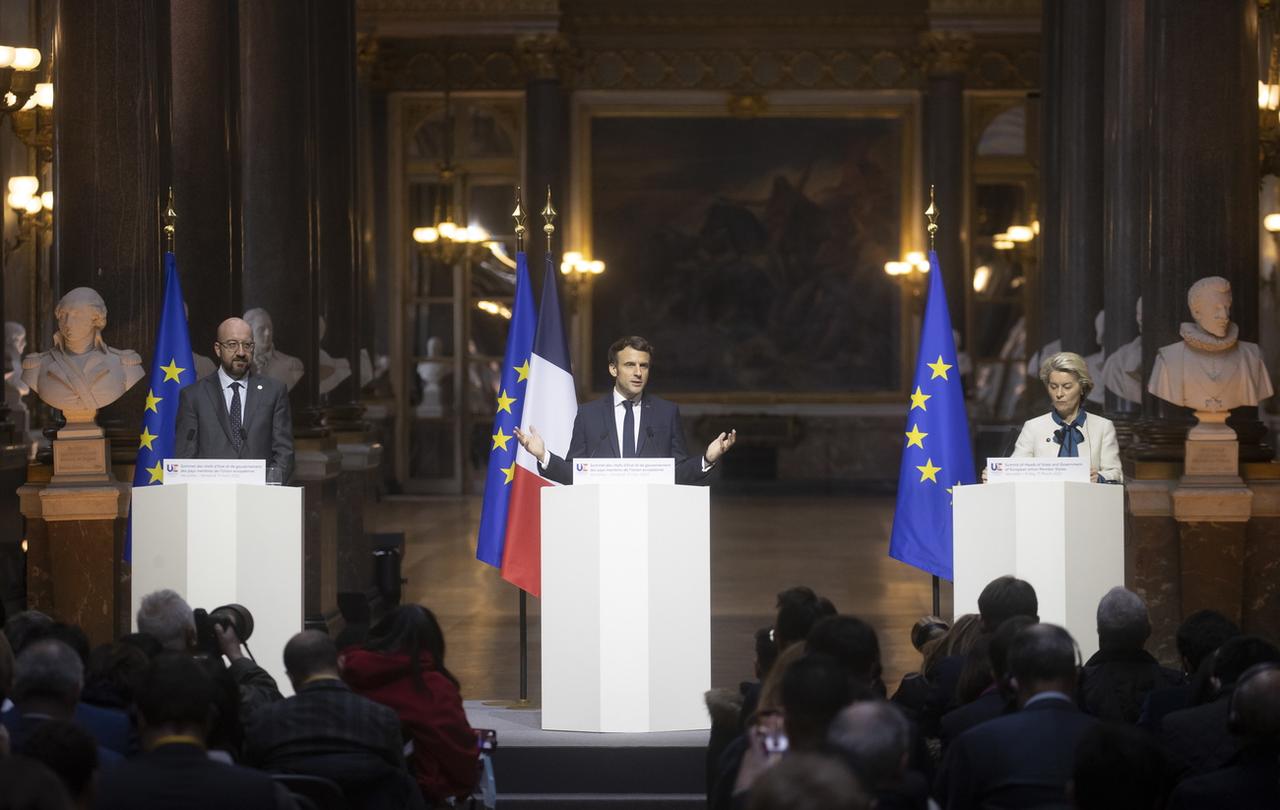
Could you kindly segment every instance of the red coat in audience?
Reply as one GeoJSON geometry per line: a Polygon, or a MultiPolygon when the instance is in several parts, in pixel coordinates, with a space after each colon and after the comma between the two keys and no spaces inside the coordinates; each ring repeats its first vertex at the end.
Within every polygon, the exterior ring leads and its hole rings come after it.
{"type": "Polygon", "coordinates": [[[449,796],[468,796],[478,779],[478,746],[476,734],[467,721],[458,687],[437,669],[430,653],[422,652],[419,657],[420,683],[415,683],[408,655],[403,653],[377,652],[351,647],[342,656],[343,677],[353,691],[392,709],[397,713],[407,737],[412,741],[414,751],[405,758],[428,801],[442,801],[449,796]]]}

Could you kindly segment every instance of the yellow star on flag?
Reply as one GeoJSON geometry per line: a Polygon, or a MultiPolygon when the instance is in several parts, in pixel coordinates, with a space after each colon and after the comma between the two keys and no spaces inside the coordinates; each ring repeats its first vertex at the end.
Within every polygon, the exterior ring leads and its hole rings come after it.
{"type": "Polygon", "coordinates": [[[521,366],[513,367],[513,370],[517,371],[518,375],[517,382],[522,382],[528,379],[527,378],[529,373],[529,362],[527,358],[521,366]]]}
{"type": "Polygon", "coordinates": [[[936,475],[942,468],[933,465],[930,457],[923,466],[916,466],[916,469],[920,471],[921,475],[920,483],[922,483],[927,480],[937,483],[936,475]]]}
{"type": "Polygon", "coordinates": [[[507,444],[513,436],[504,433],[503,429],[500,427],[498,432],[492,436],[493,446],[491,449],[495,450],[500,448],[506,451],[507,447],[507,444]]]}
{"type": "Polygon", "coordinates": [[[945,363],[939,354],[937,361],[933,363],[926,364],[933,372],[930,379],[935,379],[940,377],[948,381],[947,371],[954,366],[945,363]]]}
{"type": "Polygon", "coordinates": [[[163,475],[162,467],[160,461],[157,461],[156,465],[151,468],[146,468],[146,472],[151,476],[148,484],[153,484],[158,482],[162,483],[163,475]]]}
{"type": "Polygon", "coordinates": [[[505,477],[504,484],[511,484],[514,478],[514,472],[516,465],[514,461],[509,468],[500,468],[501,472],[503,472],[505,477]]]}
{"type": "Polygon", "coordinates": [[[919,408],[922,410],[927,410],[925,403],[932,395],[924,394],[919,386],[917,386],[914,393],[910,394],[911,400],[911,409],[919,408]]]}
{"type": "Polygon", "coordinates": [[[160,369],[164,372],[165,376],[163,382],[173,381],[180,382],[179,375],[187,369],[176,366],[176,360],[172,357],[168,366],[161,366],[160,369]]]}
{"type": "Polygon", "coordinates": [[[148,427],[144,426],[144,430],[140,436],[140,448],[144,447],[150,450],[154,450],[152,443],[157,436],[150,433],[148,427]]]}
{"type": "Polygon", "coordinates": [[[512,414],[511,408],[510,406],[518,400],[508,396],[504,388],[498,398],[498,412],[505,412],[512,414]]]}
{"type": "Polygon", "coordinates": [[[917,424],[913,424],[912,430],[904,434],[908,439],[907,447],[916,446],[923,449],[922,439],[930,434],[920,431],[917,424]]]}
{"type": "Polygon", "coordinates": [[[158,414],[157,404],[164,399],[160,397],[156,397],[151,389],[148,389],[145,406],[144,410],[150,410],[158,414]]]}

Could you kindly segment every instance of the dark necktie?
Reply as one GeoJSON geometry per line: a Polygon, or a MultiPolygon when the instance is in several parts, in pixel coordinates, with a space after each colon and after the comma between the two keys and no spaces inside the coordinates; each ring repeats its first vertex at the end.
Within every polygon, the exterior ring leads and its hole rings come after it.
{"type": "Polygon", "coordinates": [[[234,381],[231,383],[232,395],[230,404],[229,417],[232,445],[236,452],[240,452],[242,444],[242,405],[239,391],[241,384],[234,381]]]}
{"type": "Polygon", "coordinates": [[[623,424],[623,432],[622,455],[625,458],[636,457],[635,428],[634,403],[629,400],[624,400],[625,414],[623,424]]]}

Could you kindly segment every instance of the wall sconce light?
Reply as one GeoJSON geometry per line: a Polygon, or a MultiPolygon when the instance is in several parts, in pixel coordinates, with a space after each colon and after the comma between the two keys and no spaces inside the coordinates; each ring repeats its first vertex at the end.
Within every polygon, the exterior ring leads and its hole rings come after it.
{"type": "Polygon", "coordinates": [[[451,264],[462,258],[472,258],[482,250],[488,250],[491,238],[487,230],[478,225],[460,226],[446,219],[432,226],[415,227],[412,232],[412,237],[424,253],[447,264],[451,264]]]}
{"type": "Polygon", "coordinates": [[[1266,215],[1263,220],[1264,227],[1268,232],[1275,233],[1280,233],[1280,213],[1272,213],[1266,215]]]}
{"type": "Polygon", "coordinates": [[[577,251],[571,251],[563,253],[560,270],[570,283],[583,283],[593,276],[601,275],[605,270],[606,265],[603,261],[585,259],[582,253],[577,251]]]}
{"type": "Polygon", "coordinates": [[[39,179],[33,176],[16,176],[9,179],[6,202],[18,215],[18,233],[5,246],[7,252],[11,252],[26,242],[48,231],[52,225],[52,214],[54,202],[52,191],[39,192],[39,179]]]}
{"type": "Polygon", "coordinates": [[[53,129],[53,83],[36,83],[33,93],[22,107],[12,113],[11,122],[14,133],[24,145],[37,150],[39,160],[46,163],[52,161],[53,129]]]}
{"type": "Polygon", "coordinates": [[[41,61],[41,53],[38,49],[7,46],[0,46],[0,96],[3,100],[0,104],[0,114],[7,112],[11,113],[23,108],[35,92],[37,75],[35,71],[41,61]]]}

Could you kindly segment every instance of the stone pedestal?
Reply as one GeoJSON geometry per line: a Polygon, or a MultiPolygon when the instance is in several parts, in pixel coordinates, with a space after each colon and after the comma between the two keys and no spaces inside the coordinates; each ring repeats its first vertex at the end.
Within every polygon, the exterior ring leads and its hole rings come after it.
{"type": "Polygon", "coordinates": [[[365,505],[376,498],[378,474],[382,456],[382,445],[373,440],[369,432],[346,433],[337,432],[334,436],[341,463],[337,486],[339,507],[338,517],[337,592],[365,592],[373,586],[373,547],[364,524],[365,505]]]}
{"type": "Polygon", "coordinates": [[[296,437],[294,482],[304,488],[304,614],[307,625],[313,627],[327,625],[337,617],[338,510],[338,489],[341,457],[331,436],[318,438],[296,437]]]}
{"type": "Polygon", "coordinates": [[[1182,618],[1180,571],[1180,549],[1178,525],[1173,517],[1172,494],[1176,481],[1169,478],[1135,479],[1130,477],[1125,485],[1127,498],[1125,586],[1137,593],[1147,602],[1153,632],[1146,648],[1165,665],[1177,666],[1179,658],[1175,642],[1176,632],[1182,618]]]}
{"type": "Polygon", "coordinates": [[[1246,528],[1244,561],[1243,606],[1243,632],[1273,637],[1280,626],[1280,463],[1244,464],[1245,481],[1253,492],[1252,515],[1246,528]]]}
{"type": "Polygon", "coordinates": [[[21,512],[27,520],[27,607],[48,613],[59,620],[80,625],[93,645],[108,642],[129,630],[129,580],[127,566],[122,562],[125,521],[128,511],[131,488],[128,484],[114,484],[81,487],[26,484],[18,489],[21,512]]]}

